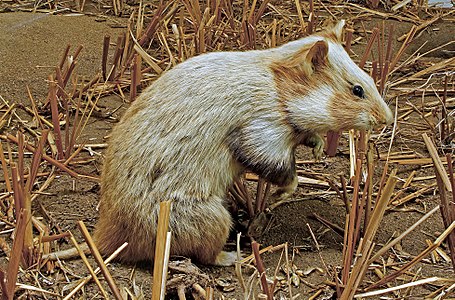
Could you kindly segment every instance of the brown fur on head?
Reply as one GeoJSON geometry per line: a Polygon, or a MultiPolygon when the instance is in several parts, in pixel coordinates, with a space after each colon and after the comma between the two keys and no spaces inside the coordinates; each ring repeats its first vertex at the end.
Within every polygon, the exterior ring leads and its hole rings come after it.
{"type": "MultiPolygon", "coordinates": [[[[303,128],[312,128],[316,131],[321,132],[353,128],[360,129],[370,129],[380,124],[389,124],[392,120],[392,113],[379,94],[371,77],[358,67],[348,56],[341,43],[344,21],[341,21],[334,26],[306,39],[301,40],[302,44],[298,50],[285,57],[274,60],[270,65],[274,76],[277,89],[286,111],[289,115],[290,122],[295,125],[299,124],[303,128]],[[305,116],[310,122],[303,120],[300,116],[305,116]]],[[[290,47],[284,44],[283,48],[290,47]]]]}

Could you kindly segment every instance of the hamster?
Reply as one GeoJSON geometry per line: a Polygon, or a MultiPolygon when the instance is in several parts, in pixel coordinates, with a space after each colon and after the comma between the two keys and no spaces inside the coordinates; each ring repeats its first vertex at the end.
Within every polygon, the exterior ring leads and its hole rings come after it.
{"type": "Polygon", "coordinates": [[[366,130],[393,122],[393,114],[378,92],[372,78],[354,63],[342,46],[341,39],[344,20],[335,25],[315,34],[272,49],[240,52],[213,52],[188,59],[163,74],[145,90],[130,106],[112,132],[102,171],[100,213],[95,230],[95,240],[102,254],[110,254],[126,241],[130,244],[119,256],[121,260],[130,262],[153,259],[160,201],[173,200],[169,226],[172,232],[171,255],[187,256],[202,264],[231,265],[236,256],[222,250],[231,228],[231,217],[224,204],[229,189],[246,168],[279,187],[285,196],[292,194],[298,185],[294,153],[298,144],[312,146],[316,158],[321,156],[324,144],[321,136],[330,130],[362,129],[366,130]]]}

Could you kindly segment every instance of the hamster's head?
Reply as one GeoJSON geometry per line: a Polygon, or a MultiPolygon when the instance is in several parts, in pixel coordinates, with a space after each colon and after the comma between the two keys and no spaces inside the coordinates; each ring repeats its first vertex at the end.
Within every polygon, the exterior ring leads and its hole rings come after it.
{"type": "Polygon", "coordinates": [[[387,125],[393,122],[393,114],[379,93],[373,80],[370,76],[355,64],[343,47],[341,40],[344,21],[340,21],[335,26],[326,29],[320,33],[299,40],[292,47],[297,48],[297,51],[290,52],[282,58],[274,61],[271,65],[279,97],[293,126],[302,130],[309,129],[320,132],[331,130],[362,129],[367,130],[375,128],[381,125],[387,125]]]}

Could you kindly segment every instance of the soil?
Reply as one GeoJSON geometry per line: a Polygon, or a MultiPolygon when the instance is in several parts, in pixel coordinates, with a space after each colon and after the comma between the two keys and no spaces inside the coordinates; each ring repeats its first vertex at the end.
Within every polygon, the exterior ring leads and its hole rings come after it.
{"type": "MultiPolygon", "coordinates": [[[[109,35],[112,41],[126,30],[117,24],[126,24],[126,18],[103,18],[83,15],[17,12],[0,13],[0,95],[5,101],[31,106],[26,87],[30,89],[33,98],[44,104],[48,91],[48,77],[59,63],[67,45],[71,45],[70,53],[80,45],[84,46],[77,63],[77,74],[89,79],[100,72],[103,37],[109,35]]],[[[258,239],[263,247],[288,243],[290,257],[294,270],[308,271],[292,289],[293,295],[300,294],[300,299],[307,299],[319,289],[324,292],[317,299],[330,299],[335,291],[326,284],[333,280],[332,273],[342,265],[343,236],[329,229],[314,218],[313,213],[344,228],[346,212],[342,200],[335,195],[322,193],[318,196],[307,196],[308,192],[322,192],[327,189],[301,185],[291,202],[278,206],[270,212],[271,218],[266,230],[258,239]],[[310,228],[315,236],[318,246],[311,235],[310,228]]],[[[33,214],[49,223],[49,219],[63,231],[70,230],[80,242],[84,241],[75,222],[82,220],[92,232],[96,221],[99,196],[99,184],[92,180],[75,179],[61,173],[33,204],[33,214]]],[[[386,213],[376,237],[376,242],[379,247],[407,229],[440,201],[435,188],[410,202],[386,213]]],[[[99,144],[106,143],[111,128],[128,106],[127,99],[118,94],[112,94],[100,99],[99,106],[103,109],[102,116],[91,117],[78,143],[99,144]]],[[[444,229],[440,215],[435,214],[384,257],[396,263],[417,255],[427,247],[426,239],[434,240],[444,229]]],[[[109,268],[118,286],[127,288],[149,299],[151,294],[151,265],[146,263],[135,266],[114,262],[109,268]]],[[[42,273],[35,282],[22,273],[19,281],[37,285],[45,289],[59,293],[66,288],[72,289],[65,277],[87,276],[88,272],[80,259],[60,261],[60,267],[52,273],[42,273]]],[[[215,299],[243,299],[244,295],[233,267],[216,267],[198,266],[210,279],[210,286],[215,287],[215,299]]],[[[341,138],[336,157],[327,158],[320,162],[300,164],[298,169],[305,173],[314,172],[332,175],[343,174],[346,178],[349,168],[349,149],[346,133],[341,138]]],[[[422,122],[418,114],[412,113],[409,124],[401,123],[391,152],[411,151],[425,157],[429,157],[420,135],[423,131],[411,124],[422,122]]],[[[420,34],[406,52],[405,58],[424,44],[421,53],[453,40],[454,22],[441,20],[420,34]]],[[[454,278],[450,262],[442,261],[433,264],[429,258],[411,270],[420,277],[438,276],[448,278],[454,278]]],[[[81,156],[87,160],[87,164],[74,166],[79,173],[94,176],[100,176],[104,148],[92,148],[92,153],[84,152],[81,156]]],[[[434,175],[433,169],[419,165],[403,166],[392,163],[391,168],[398,168],[399,189],[414,169],[417,177],[434,175]]],[[[264,263],[271,277],[279,264],[281,251],[263,254],[264,263]]],[[[425,60],[435,62],[454,55],[455,43],[429,55],[425,60]]],[[[93,299],[102,298],[95,284],[90,282],[78,296],[82,298],[93,299]]],[[[387,19],[386,24],[395,24],[396,37],[407,33],[412,24],[387,19]]],[[[435,285],[415,288],[408,298],[420,299],[418,295],[428,294],[435,285]]],[[[375,144],[378,155],[384,155],[388,149],[388,138],[383,138],[375,144]]],[[[298,159],[311,160],[311,150],[301,146],[298,152],[298,159]]],[[[42,298],[41,294],[21,290],[16,294],[33,298],[42,298]]],[[[435,181],[431,179],[415,184],[407,194],[435,181]]],[[[71,246],[68,241],[61,240],[53,247],[65,249],[71,246]]],[[[383,161],[379,161],[375,177],[379,179],[382,173],[383,161]]],[[[354,53],[363,53],[364,43],[353,46],[354,53]]],[[[251,253],[248,243],[244,243],[242,250],[245,256],[251,253]]],[[[288,296],[287,287],[283,285],[277,295],[288,296]]],[[[16,130],[16,123],[11,123],[5,130],[9,132],[16,130]]],[[[3,270],[7,260],[4,252],[0,258],[3,270]]],[[[231,239],[227,246],[230,250],[235,248],[235,240],[231,239]]],[[[244,272],[245,278],[253,273],[247,268],[244,272]]],[[[364,22],[367,26],[377,23],[376,21],[364,22]]],[[[371,273],[368,280],[378,280],[371,273]]],[[[399,106],[407,100],[400,98],[399,106]]],[[[285,274],[280,271],[279,275],[285,279],[285,274]]],[[[395,100],[390,97],[392,107],[395,100]]],[[[106,282],[102,280],[104,286],[108,289],[106,282]]],[[[394,296],[406,298],[403,294],[394,296]]]]}

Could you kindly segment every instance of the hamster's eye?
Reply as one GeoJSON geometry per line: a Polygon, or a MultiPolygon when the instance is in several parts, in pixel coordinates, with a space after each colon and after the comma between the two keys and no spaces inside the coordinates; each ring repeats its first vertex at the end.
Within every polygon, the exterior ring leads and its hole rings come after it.
{"type": "Polygon", "coordinates": [[[359,97],[361,98],[365,98],[365,93],[363,89],[360,85],[354,85],[353,89],[352,91],[354,95],[359,97]]]}

